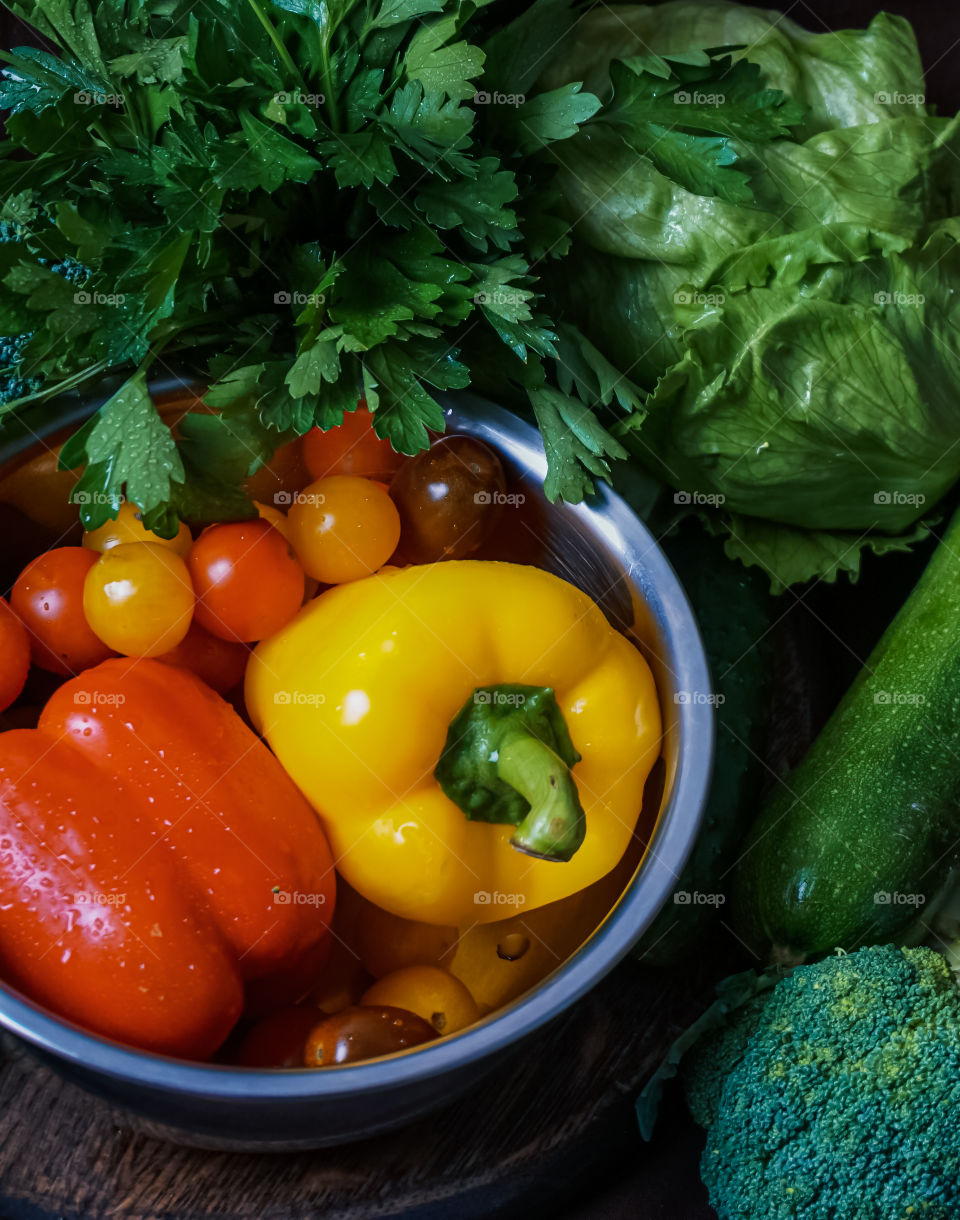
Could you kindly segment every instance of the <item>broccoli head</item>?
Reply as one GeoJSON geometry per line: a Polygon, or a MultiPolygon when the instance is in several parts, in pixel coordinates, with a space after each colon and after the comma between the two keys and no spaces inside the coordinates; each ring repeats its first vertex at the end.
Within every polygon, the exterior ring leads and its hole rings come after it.
{"type": "Polygon", "coordinates": [[[758,1018],[769,998],[769,993],[760,993],[745,1002],[743,1006],[728,1014],[723,1025],[710,1036],[696,1042],[684,1056],[680,1070],[688,1107],[695,1121],[706,1128],[715,1120],[726,1078],[741,1061],[747,1045],[758,1024],[758,1018]]]}
{"type": "Polygon", "coordinates": [[[952,1220],[960,1216],[960,991],[944,958],[930,949],[899,949],[889,946],[864,949],[801,967],[704,1043],[683,1066],[695,1116],[710,1123],[700,1171],[721,1220],[952,1220]]]}

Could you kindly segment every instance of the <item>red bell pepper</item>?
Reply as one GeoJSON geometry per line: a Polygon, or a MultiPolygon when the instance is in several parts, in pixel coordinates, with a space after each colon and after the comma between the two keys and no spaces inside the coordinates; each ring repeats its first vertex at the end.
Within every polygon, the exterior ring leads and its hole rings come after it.
{"type": "Polygon", "coordinates": [[[114,658],[65,683],[47,703],[37,729],[0,733],[0,975],[42,1004],[94,1031],[146,1049],[192,1058],[207,1058],[221,1044],[243,1011],[254,1015],[298,997],[316,976],[327,953],[335,890],[333,862],[317,816],[274,757],[225,702],[191,674],[154,661],[114,658]]]}

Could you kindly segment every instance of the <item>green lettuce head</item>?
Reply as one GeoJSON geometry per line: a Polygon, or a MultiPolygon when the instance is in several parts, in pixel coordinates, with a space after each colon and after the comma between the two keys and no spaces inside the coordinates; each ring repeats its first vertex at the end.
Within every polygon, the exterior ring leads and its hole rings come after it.
{"type": "Polygon", "coordinates": [[[654,473],[677,490],[677,502],[706,509],[731,535],[727,551],[766,568],[776,586],[857,569],[862,548],[901,549],[926,533],[922,520],[960,476],[960,308],[954,286],[960,283],[960,141],[957,122],[929,113],[916,45],[908,21],[882,14],[864,31],[812,35],[782,16],[733,4],[677,2],[594,12],[585,17],[546,71],[546,84],[581,78],[606,106],[564,149],[557,173],[575,230],[575,272],[554,286],[570,317],[611,362],[648,391],[644,410],[623,420],[621,439],[654,473]]]}

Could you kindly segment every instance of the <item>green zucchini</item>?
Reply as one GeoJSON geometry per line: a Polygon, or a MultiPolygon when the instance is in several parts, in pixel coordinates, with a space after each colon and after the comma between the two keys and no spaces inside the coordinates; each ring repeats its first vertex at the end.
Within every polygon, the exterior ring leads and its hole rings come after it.
{"type": "Polygon", "coordinates": [[[960,821],[960,513],[953,520],[915,588],[806,756],[760,815],[745,842],[735,882],[734,922],[743,938],[776,961],[795,962],[838,948],[850,949],[897,938],[929,907],[955,862],[960,821]]]}

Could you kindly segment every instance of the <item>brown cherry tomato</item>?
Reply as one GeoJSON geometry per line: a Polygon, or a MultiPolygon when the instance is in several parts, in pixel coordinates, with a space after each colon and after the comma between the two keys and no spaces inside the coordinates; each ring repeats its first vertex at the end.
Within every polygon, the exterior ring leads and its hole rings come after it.
{"type": "Polygon", "coordinates": [[[306,434],[303,443],[304,460],[313,480],[334,475],[348,475],[388,482],[403,462],[403,455],[396,453],[388,441],[377,436],[372,423],[373,416],[362,401],[355,411],[346,413],[342,425],[325,431],[316,428],[306,434]]]}
{"type": "Polygon", "coordinates": [[[398,1008],[353,1006],[327,1018],[314,1026],[307,1039],[304,1062],[309,1067],[322,1067],[346,1063],[353,1063],[390,1054],[434,1040],[438,1034],[426,1021],[412,1013],[398,1008]]]}
{"type": "Polygon", "coordinates": [[[283,534],[265,520],[223,523],[208,527],[192,546],[187,562],[197,599],[195,618],[208,632],[227,640],[251,642],[268,638],[293,618],[303,602],[305,576],[303,568],[283,534]]]}
{"type": "Polygon", "coordinates": [[[19,696],[27,679],[30,663],[30,641],[25,627],[5,599],[0,598],[0,711],[5,711],[19,696]]]}
{"type": "Polygon", "coordinates": [[[88,572],[101,557],[98,553],[83,547],[61,547],[43,553],[26,566],[14,585],[10,604],[29,632],[32,661],[39,667],[59,675],[73,675],[116,654],[97,637],[87,622],[83,609],[84,585],[88,572]]]}
{"type": "Polygon", "coordinates": [[[289,1006],[279,1009],[255,1023],[245,1035],[237,1053],[237,1061],[241,1066],[267,1068],[298,1068],[303,1066],[307,1039],[312,1029],[316,1026],[319,1014],[316,1009],[297,1006],[289,1006]]]}
{"type": "Polygon", "coordinates": [[[401,551],[414,564],[465,558],[476,552],[490,534],[501,510],[505,488],[505,475],[499,459],[491,448],[472,438],[455,435],[438,439],[429,449],[405,461],[391,483],[390,492],[401,518],[401,551]]]}
{"type": "Polygon", "coordinates": [[[235,641],[225,640],[207,631],[196,622],[192,622],[184,639],[171,650],[155,658],[160,662],[189,670],[219,694],[225,694],[237,687],[243,678],[250,651],[246,645],[235,641]]]}

